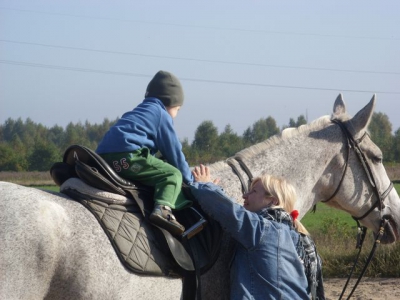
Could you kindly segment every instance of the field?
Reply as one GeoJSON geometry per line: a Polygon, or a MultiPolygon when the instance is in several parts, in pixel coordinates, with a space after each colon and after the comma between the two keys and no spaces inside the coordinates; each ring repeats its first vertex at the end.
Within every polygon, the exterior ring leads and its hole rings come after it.
{"type": "Polygon", "coordinates": [[[42,186],[46,185],[48,186],[55,185],[55,184],[50,175],[50,172],[0,172],[0,181],[5,181],[15,183],[26,186],[42,186]]]}
{"type": "MultiPolygon", "coordinates": [[[[336,209],[334,209],[323,203],[318,203],[315,213],[311,212],[307,213],[302,220],[302,222],[310,232],[315,232],[322,231],[324,232],[329,230],[330,224],[334,224],[338,229],[346,230],[356,229],[357,225],[350,215],[346,213],[336,209]]],[[[394,187],[400,196],[400,183],[395,183],[394,187]]]]}
{"type": "MultiPolygon", "coordinates": [[[[310,232],[317,246],[324,263],[324,276],[329,277],[345,277],[351,267],[358,252],[355,248],[356,244],[357,228],[357,224],[348,214],[336,209],[331,208],[323,203],[318,204],[315,213],[309,212],[302,220],[302,222],[310,232]]],[[[374,259],[366,271],[365,276],[372,277],[400,277],[400,242],[393,245],[382,245],[378,246],[374,259]]],[[[374,243],[374,235],[368,230],[367,235],[360,257],[360,264],[366,261],[374,243]]],[[[400,183],[395,183],[394,187],[400,195],[400,183]]],[[[358,267],[355,272],[360,271],[358,267]]]]}

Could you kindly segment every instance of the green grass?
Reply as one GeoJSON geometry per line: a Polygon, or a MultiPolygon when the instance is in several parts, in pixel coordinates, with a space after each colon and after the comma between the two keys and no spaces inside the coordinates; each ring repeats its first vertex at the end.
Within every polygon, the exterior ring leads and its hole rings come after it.
{"type": "Polygon", "coordinates": [[[45,186],[36,186],[36,188],[44,190],[46,190],[58,192],[60,191],[60,187],[55,185],[47,185],[45,186]]]}
{"type": "MultiPolygon", "coordinates": [[[[356,223],[348,213],[332,208],[322,203],[318,203],[316,213],[308,212],[302,220],[302,222],[310,232],[317,246],[319,253],[323,260],[323,273],[325,277],[346,277],[353,264],[358,251],[355,247],[356,245],[357,228],[356,223]]],[[[374,277],[400,277],[400,243],[388,245],[378,245],[374,258],[366,271],[365,276],[374,277]]],[[[367,234],[359,260],[359,263],[354,274],[359,274],[368,257],[374,243],[374,237],[371,231],[368,229],[367,234]]],[[[395,183],[394,186],[399,195],[400,193],[400,183],[395,183]]]]}
{"type": "Polygon", "coordinates": [[[304,226],[312,233],[321,230],[325,227],[327,222],[332,222],[336,224],[340,224],[340,227],[356,228],[356,223],[348,213],[332,208],[327,205],[323,203],[318,203],[315,214],[311,211],[306,214],[301,221],[304,226]]]}
{"type": "MultiPolygon", "coordinates": [[[[356,229],[356,223],[349,214],[340,210],[332,208],[327,205],[323,203],[318,203],[315,214],[311,211],[306,214],[301,221],[303,224],[311,233],[326,229],[327,223],[331,222],[340,227],[337,229],[346,229],[346,231],[350,229],[356,229]]],[[[400,183],[395,183],[394,187],[400,196],[400,183]]]]}

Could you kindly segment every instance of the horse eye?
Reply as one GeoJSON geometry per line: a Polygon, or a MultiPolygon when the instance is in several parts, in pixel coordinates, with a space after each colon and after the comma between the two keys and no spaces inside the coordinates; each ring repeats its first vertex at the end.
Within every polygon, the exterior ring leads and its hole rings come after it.
{"type": "Polygon", "coordinates": [[[383,159],[381,156],[374,156],[372,159],[373,162],[377,164],[378,164],[382,163],[383,159]]]}

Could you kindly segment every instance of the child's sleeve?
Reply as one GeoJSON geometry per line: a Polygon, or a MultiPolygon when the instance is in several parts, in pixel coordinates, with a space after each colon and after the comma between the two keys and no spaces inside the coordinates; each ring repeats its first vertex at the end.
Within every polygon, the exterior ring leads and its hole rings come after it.
{"type": "Polygon", "coordinates": [[[157,144],[157,147],[161,153],[168,163],[179,169],[182,174],[184,182],[188,184],[194,182],[194,179],[190,169],[183,152],[182,151],[182,145],[177,136],[172,122],[172,118],[165,117],[162,113],[156,140],[157,144]]]}

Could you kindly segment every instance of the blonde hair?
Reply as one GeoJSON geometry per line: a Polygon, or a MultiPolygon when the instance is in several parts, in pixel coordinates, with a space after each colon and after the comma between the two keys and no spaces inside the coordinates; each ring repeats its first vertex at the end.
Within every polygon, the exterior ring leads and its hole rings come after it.
{"type": "MultiPolygon", "coordinates": [[[[281,208],[290,214],[293,212],[297,198],[295,187],[283,178],[266,174],[259,177],[254,178],[251,184],[251,189],[254,185],[254,184],[260,181],[266,191],[266,196],[271,196],[277,200],[278,204],[273,207],[281,208]]],[[[293,223],[297,231],[304,234],[309,235],[309,233],[306,228],[302,225],[300,221],[296,219],[293,223]]]]}

